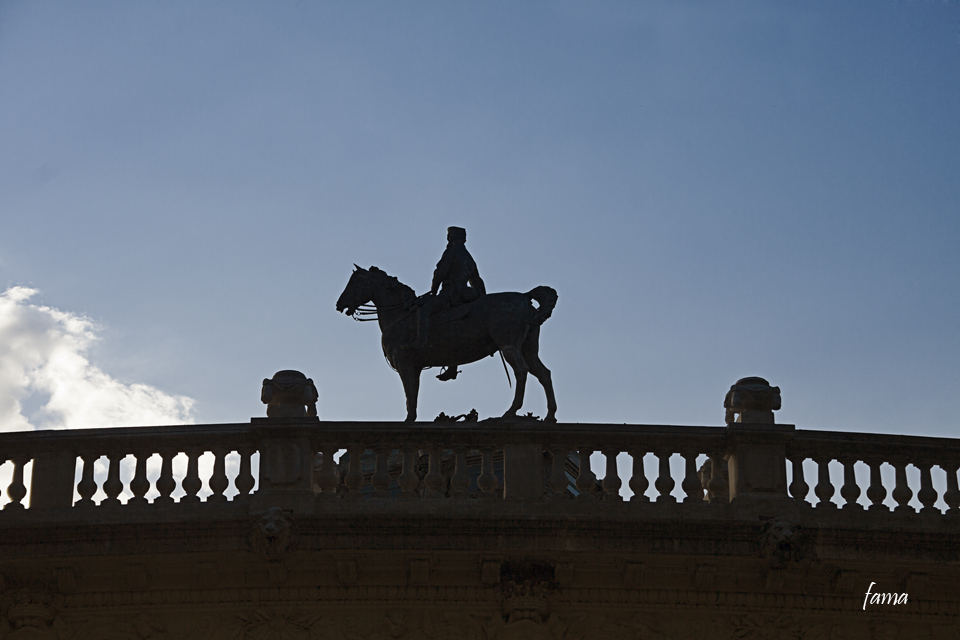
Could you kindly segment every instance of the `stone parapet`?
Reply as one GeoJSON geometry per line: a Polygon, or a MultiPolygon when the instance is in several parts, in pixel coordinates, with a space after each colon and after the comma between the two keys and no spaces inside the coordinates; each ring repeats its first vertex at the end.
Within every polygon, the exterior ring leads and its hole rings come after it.
{"type": "Polygon", "coordinates": [[[598,510],[632,518],[669,506],[685,517],[720,514],[730,519],[754,503],[771,517],[810,510],[827,518],[833,510],[856,512],[866,510],[893,525],[911,517],[923,517],[923,522],[952,521],[960,511],[957,470],[960,466],[960,440],[936,438],[796,430],[792,425],[732,423],[728,427],[484,422],[480,423],[383,423],[321,422],[315,418],[254,418],[250,424],[199,425],[14,433],[0,434],[0,455],[12,469],[5,487],[8,498],[0,517],[59,521],[67,511],[82,519],[125,517],[137,520],[153,509],[194,504],[210,510],[243,503],[250,514],[275,506],[305,515],[342,504],[347,509],[382,511],[436,509],[461,502],[482,512],[490,501],[520,500],[542,511],[563,514],[599,502],[598,510]],[[908,481],[908,471],[920,479],[917,490],[908,481]],[[28,466],[33,470],[29,483],[23,475],[28,466]]]}

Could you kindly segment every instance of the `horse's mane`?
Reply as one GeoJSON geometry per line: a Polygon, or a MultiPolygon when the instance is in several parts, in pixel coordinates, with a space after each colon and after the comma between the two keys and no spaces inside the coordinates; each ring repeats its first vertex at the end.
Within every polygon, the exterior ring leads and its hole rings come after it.
{"type": "Polygon", "coordinates": [[[371,266],[368,272],[378,280],[378,283],[386,289],[395,290],[399,289],[405,300],[415,297],[415,293],[412,288],[399,281],[398,277],[391,276],[384,271],[375,266],[371,266]]]}

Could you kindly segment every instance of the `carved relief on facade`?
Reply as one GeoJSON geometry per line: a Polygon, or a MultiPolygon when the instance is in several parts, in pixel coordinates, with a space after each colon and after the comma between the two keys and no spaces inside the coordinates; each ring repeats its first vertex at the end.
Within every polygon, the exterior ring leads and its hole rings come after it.
{"type": "Polygon", "coordinates": [[[6,591],[0,598],[0,606],[5,614],[0,619],[0,640],[63,640],[63,625],[58,614],[63,601],[62,596],[41,589],[23,588],[14,588],[6,591]]]}
{"type": "Polygon", "coordinates": [[[248,612],[241,613],[227,625],[225,637],[230,639],[243,640],[309,640],[320,637],[317,625],[323,616],[293,612],[284,612],[263,608],[259,608],[248,612]]]}
{"type": "Polygon", "coordinates": [[[271,561],[279,560],[286,552],[294,547],[297,541],[298,533],[291,514],[278,507],[272,507],[254,516],[252,520],[248,539],[251,550],[261,554],[271,561]]]}
{"type": "Polygon", "coordinates": [[[791,562],[799,562],[807,556],[807,547],[805,534],[797,522],[787,517],[780,516],[766,521],[762,526],[759,543],[760,547],[760,555],[770,561],[772,566],[781,567],[791,562]]]}
{"type": "MultiPolygon", "coordinates": [[[[165,632],[165,625],[157,620],[155,616],[147,617],[143,615],[131,616],[108,616],[96,617],[83,623],[77,623],[70,625],[64,625],[64,631],[73,631],[68,635],[64,634],[61,639],[68,637],[74,640],[171,640],[171,635],[165,632]]],[[[196,635],[190,635],[191,640],[201,637],[196,635]]]]}

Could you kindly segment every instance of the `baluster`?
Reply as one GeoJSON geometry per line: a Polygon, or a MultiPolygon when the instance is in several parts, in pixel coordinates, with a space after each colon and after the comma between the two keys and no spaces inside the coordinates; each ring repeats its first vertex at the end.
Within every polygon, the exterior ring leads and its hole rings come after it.
{"type": "Polygon", "coordinates": [[[199,503],[200,499],[198,493],[202,487],[202,482],[199,476],[198,467],[198,459],[203,452],[195,449],[191,449],[185,452],[188,457],[188,463],[187,472],[181,483],[182,488],[187,493],[180,500],[181,503],[199,503]]]}
{"type": "Polygon", "coordinates": [[[619,492],[622,485],[622,481],[619,477],[616,461],[617,463],[618,450],[605,450],[602,452],[606,459],[606,466],[604,478],[602,482],[602,486],[604,493],[603,500],[618,502],[623,502],[619,492]]]}
{"type": "Polygon", "coordinates": [[[860,487],[856,484],[855,471],[854,466],[856,462],[856,458],[845,457],[840,460],[844,468],[844,484],[842,485],[840,493],[845,502],[843,506],[843,510],[858,511],[862,511],[864,507],[857,502],[861,492],[860,487]]]}
{"type": "Polygon", "coordinates": [[[905,513],[910,514],[915,513],[915,509],[908,504],[914,494],[907,483],[906,472],[907,461],[900,460],[892,463],[895,469],[896,485],[891,495],[898,504],[894,509],[894,513],[905,513]]]}
{"type": "Polygon", "coordinates": [[[718,452],[709,454],[711,462],[711,476],[708,483],[709,501],[712,504],[721,504],[725,502],[729,503],[729,491],[728,482],[723,475],[723,467],[724,455],[718,452]]]}
{"type": "Polygon", "coordinates": [[[103,486],[106,497],[102,502],[101,506],[113,507],[121,505],[118,497],[123,489],[123,485],[120,479],[120,462],[125,456],[119,453],[107,454],[108,466],[108,474],[103,486]]]}
{"type": "Polygon", "coordinates": [[[661,503],[676,503],[676,499],[671,493],[676,484],[670,473],[669,461],[672,454],[669,452],[660,450],[654,452],[659,461],[659,475],[655,482],[655,486],[659,493],[656,502],[661,503]]]}
{"type": "Polygon", "coordinates": [[[339,484],[339,479],[334,458],[336,451],[338,450],[336,446],[329,444],[324,444],[321,451],[323,458],[320,476],[318,484],[321,490],[320,499],[334,499],[338,497],[336,491],[339,484]]]}
{"type": "Polygon", "coordinates": [[[550,482],[551,493],[550,498],[563,499],[568,499],[570,495],[567,490],[569,483],[565,470],[568,448],[564,446],[556,445],[549,448],[552,456],[552,468],[550,482]]]}
{"type": "Polygon", "coordinates": [[[374,448],[376,456],[376,469],[372,479],[372,484],[374,488],[373,498],[390,498],[389,488],[391,480],[388,467],[388,460],[391,447],[384,445],[379,445],[374,448]]]}
{"type": "Polygon", "coordinates": [[[943,496],[945,502],[948,506],[947,516],[956,517],[960,514],[960,487],[958,487],[958,478],[957,474],[960,464],[956,463],[947,463],[939,465],[946,471],[947,477],[947,489],[943,496]]]}
{"type": "Polygon", "coordinates": [[[94,470],[95,462],[98,457],[94,454],[88,452],[80,455],[82,463],[81,479],[77,486],[77,491],[80,496],[80,498],[75,505],[79,507],[91,507],[95,504],[92,499],[97,489],[97,485],[94,478],[94,470]]]}
{"type": "Polygon", "coordinates": [[[364,447],[358,444],[354,444],[347,447],[349,458],[348,471],[344,479],[344,483],[347,491],[344,497],[348,499],[357,499],[362,497],[362,488],[364,485],[364,479],[361,468],[361,458],[364,447]]]}
{"type": "Polygon", "coordinates": [[[147,504],[147,500],[144,495],[149,491],[150,483],[147,477],[147,460],[153,454],[150,452],[141,452],[134,453],[136,460],[136,464],[134,477],[130,483],[130,490],[133,495],[128,501],[127,505],[142,505],[147,504]]]}
{"type": "Polygon", "coordinates": [[[242,502],[249,500],[249,495],[255,485],[255,480],[252,474],[251,467],[251,458],[254,452],[253,448],[247,447],[238,447],[238,453],[240,456],[240,465],[237,477],[235,483],[238,493],[233,500],[242,502]]]}
{"type": "Polygon", "coordinates": [[[455,456],[455,470],[450,483],[453,497],[458,498],[464,498],[468,495],[467,490],[470,483],[470,479],[467,470],[467,464],[466,459],[467,451],[467,447],[463,445],[459,445],[454,448],[455,456]]]}
{"type": "Polygon", "coordinates": [[[481,498],[490,499],[497,497],[495,493],[500,484],[494,472],[494,447],[490,446],[485,446],[480,448],[481,456],[481,472],[477,482],[478,486],[481,490],[481,498]]]}
{"type": "Polygon", "coordinates": [[[162,458],[161,468],[161,472],[156,484],[159,495],[154,502],[156,504],[170,504],[174,502],[171,494],[176,490],[176,481],[173,476],[172,469],[172,464],[173,458],[179,453],[169,450],[159,452],[162,458]]]}
{"type": "Polygon", "coordinates": [[[830,480],[829,473],[829,464],[833,458],[827,458],[819,457],[814,459],[818,466],[818,483],[815,488],[815,494],[821,501],[817,504],[817,508],[824,509],[836,509],[837,505],[830,500],[836,491],[830,480]]]}
{"type": "Polygon", "coordinates": [[[866,461],[870,468],[870,484],[867,490],[866,494],[871,503],[867,510],[876,511],[889,511],[889,508],[884,505],[883,502],[888,492],[882,484],[881,471],[882,460],[876,459],[866,461]]]}
{"type": "Polygon", "coordinates": [[[23,475],[24,467],[31,458],[27,456],[20,455],[16,455],[11,457],[14,466],[12,480],[7,490],[7,494],[11,501],[3,509],[18,510],[22,510],[26,507],[21,503],[26,494],[26,487],[23,480],[23,475]]]}
{"type": "Polygon", "coordinates": [[[807,506],[806,497],[809,491],[809,485],[805,482],[803,466],[804,456],[796,456],[791,458],[792,470],[792,481],[789,487],[790,493],[800,506],[807,506]]]}
{"type": "Polygon", "coordinates": [[[444,491],[444,478],[440,470],[441,454],[442,448],[436,445],[428,445],[427,449],[429,456],[429,461],[428,472],[424,479],[424,483],[426,487],[426,497],[431,498],[438,498],[443,497],[444,491]]]}
{"type": "Polygon", "coordinates": [[[921,514],[934,514],[939,515],[940,511],[934,505],[937,499],[938,495],[932,485],[931,470],[931,463],[923,463],[919,466],[921,474],[921,487],[916,496],[923,506],[920,511],[921,514]]]}
{"type": "Polygon", "coordinates": [[[417,490],[419,483],[419,479],[415,471],[417,447],[412,445],[405,445],[403,448],[403,470],[398,480],[401,490],[400,498],[407,499],[412,499],[417,498],[417,490]]]}
{"type": "Polygon", "coordinates": [[[209,486],[212,493],[207,499],[208,502],[219,503],[227,502],[227,498],[224,494],[229,485],[229,481],[225,469],[225,459],[228,453],[227,449],[220,447],[215,447],[211,450],[214,456],[214,467],[209,482],[209,486]]]}
{"type": "Polygon", "coordinates": [[[579,458],[579,473],[575,484],[579,493],[578,498],[586,500],[596,499],[594,493],[596,486],[596,475],[592,472],[590,458],[593,452],[593,449],[584,449],[580,448],[578,452],[579,458]]]}
{"type": "Polygon", "coordinates": [[[634,495],[630,498],[631,502],[649,502],[649,497],[645,495],[650,483],[646,477],[643,462],[646,451],[634,449],[629,452],[632,458],[632,474],[629,485],[634,495]]]}
{"type": "Polygon", "coordinates": [[[692,503],[701,504],[703,501],[703,490],[700,479],[697,473],[696,461],[699,454],[693,451],[687,451],[680,453],[685,461],[685,476],[681,484],[686,496],[683,501],[685,503],[692,503]]]}

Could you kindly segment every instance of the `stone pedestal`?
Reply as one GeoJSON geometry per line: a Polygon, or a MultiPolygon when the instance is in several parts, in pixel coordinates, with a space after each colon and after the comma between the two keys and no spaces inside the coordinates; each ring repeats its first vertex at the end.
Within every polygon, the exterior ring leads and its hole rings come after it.
{"type": "Polygon", "coordinates": [[[732,423],[728,427],[732,448],[728,456],[729,490],[731,503],[751,501],[756,502],[764,502],[790,500],[787,491],[786,468],[786,438],[796,429],[793,425],[732,423]]]}
{"type": "Polygon", "coordinates": [[[72,506],[75,477],[76,454],[70,451],[51,451],[37,454],[34,459],[33,473],[31,489],[30,507],[34,509],[55,508],[68,508],[72,506]]]}
{"type": "Polygon", "coordinates": [[[259,484],[258,490],[251,498],[250,512],[259,512],[275,506],[296,513],[309,513],[313,511],[315,499],[312,484],[313,454],[309,438],[273,438],[267,437],[262,440],[261,449],[259,484]]]}
{"type": "Polygon", "coordinates": [[[537,500],[543,496],[543,473],[542,468],[543,454],[541,445],[506,445],[504,449],[504,499],[537,500]]]}

